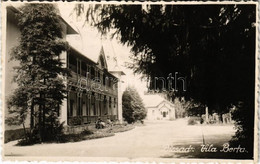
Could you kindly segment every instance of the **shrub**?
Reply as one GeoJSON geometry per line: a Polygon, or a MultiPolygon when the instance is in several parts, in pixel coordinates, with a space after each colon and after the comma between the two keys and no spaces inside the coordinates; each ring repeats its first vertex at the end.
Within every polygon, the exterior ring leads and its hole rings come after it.
{"type": "MultiPolygon", "coordinates": [[[[24,138],[24,129],[16,129],[14,130],[6,130],[4,133],[4,143],[5,143],[16,140],[23,138],[24,138]]],[[[28,130],[27,128],[26,130],[28,130]]]]}
{"type": "Polygon", "coordinates": [[[60,143],[73,142],[78,142],[83,140],[87,140],[101,138],[112,136],[114,135],[114,133],[102,132],[98,132],[94,133],[94,132],[88,130],[84,130],[82,133],[76,134],[67,134],[62,136],[62,141],[61,139],[60,143]]]}
{"type": "Polygon", "coordinates": [[[122,102],[123,114],[124,119],[129,123],[132,123],[137,121],[138,120],[142,120],[146,117],[147,113],[147,112],[144,106],[142,98],[140,96],[135,88],[129,87],[124,91],[122,98],[122,102]]]}
{"type": "Polygon", "coordinates": [[[80,133],[83,135],[87,135],[94,134],[94,132],[89,130],[85,130],[80,133]]]}
{"type": "Polygon", "coordinates": [[[230,146],[233,147],[242,146],[240,147],[245,147],[248,152],[249,153],[244,153],[240,155],[244,158],[248,158],[252,159],[253,158],[254,146],[254,119],[249,119],[254,117],[254,104],[252,103],[246,103],[240,102],[236,104],[236,108],[232,112],[232,120],[233,118],[236,122],[235,123],[235,129],[237,130],[235,134],[230,142],[230,146]]]}
{"type": "Polygon", "coordinates": [[[190,117],[188,121],[188,125],[193,125],[198,124],[198,121],[199,123],[201,119],[199,118],[201,117],[190,117]]]}

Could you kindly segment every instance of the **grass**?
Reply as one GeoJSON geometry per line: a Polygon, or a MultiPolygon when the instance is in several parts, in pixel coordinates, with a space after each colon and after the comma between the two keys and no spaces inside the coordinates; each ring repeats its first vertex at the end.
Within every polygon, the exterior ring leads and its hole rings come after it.
{"type": "MultiPolygon", "coordinates": [[[[75,142],[79,142],[79,141],[95,139],[113,136],[115,135],[115,133],[123,132],[128,131],[134,129],[134,125],[130,124],[117,124],[112,127],[108,127],[103,129],[101,129],[85,130],[78,134],[63,134],[59,136],[53,141],[45,142],[48,143],[60,143],[75,142]]],[[[24,139],[22,139],[18,141],[17,146],[27,146],[32,145],[38,143],[38,142],[29,141],[24,139]]]]}
{"type": "Polygon", "coordinates": [[[132,125],[125,125],[127,126],[123,125],[117,125],[113,127],[112,126],[111,133],[116,133],[128,131],[134,129],[134,126],[132,125]]]}
{"type": "Polygon", "coordinates": [[[107,137],[114,136],[115,134],[116,133],[128,131],[134,129],[134,126],[132,125],[126,124],[128,125],[117,124],[119,125],[114,125],[113,127],[109,127],[102,129],[96,129],[92,131],[88,130],[86,130],[82,132],[79,134],[68,134],[63,136],[61,140],[62,143],[71,142],[79,142],[79,141],[95,139],[107,137]]]}
{"type": "Polygon", "coordinates": [[[103,129],[97,129],[90,131],[91,130],[86,130],[78,134],[67,134],[62,136],[60,142],[60,143],[73,142],[79,142],[79,141],[95,139],[107,137],[114,136],[115,134],[116,133],[128,131],[134,129],[134,126],[132,125],[123,125],[119,124],[112,127],[108,127],[103,129]]]}
{"type": "Polygon", "coordinates": [[[20,139],[24,137],[24,129],[16,129],[14,130],[6,130],[4,133],[4,143],[5,143],[16,140],[20,139]]]}
{"type": "Polygon", "coordinates": [[[63,136],[62,137],[60,141],[60,143],[75,142],[83,141],[84,140],[88,140],[101,138],[113,136],[115,135],[114,133],[110,133],[104,132],[106,133],[95,132],[87,134],[86,134],[84,130],[82,133],[78,134],[67,134],[63,136]]]}

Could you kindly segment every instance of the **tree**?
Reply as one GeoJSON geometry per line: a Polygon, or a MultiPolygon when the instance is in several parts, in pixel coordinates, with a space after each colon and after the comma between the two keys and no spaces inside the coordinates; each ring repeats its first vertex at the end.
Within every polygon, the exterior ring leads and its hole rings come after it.
{"type": "Polygon", "coordinates": [[[63,63],[60,57],[61,52],[66,50],[66,43],[62,38],[62,29],[60,23],[60,19],[57,8],[51,4],[36,4],[30,3],[21,7],[17,16],[21,35],[18,46],[15,46],[11,54],[11,60],[15,60],[19,62],[19,65],[14,68],[17,74],[14,79],[18,86],[8,100],[7,105],[11,116],[6,120],[9,125],[19,125],[24,124],[28,114],[30,114],[30,132],[29,132],[32,142],[41,142],[55,139],[58,133],[60,133],[62,129],[58,119],[59,109],[62,102],[66,95],[66,89],[62,77],[69,72],[63,67],[63,63]]]}
{"type": "Polygon", "coordinates": [[[201,110],[200,107],[202,108],[200,104],[195,104],[193,100],[184,100],[184,98],[182,97],[180,98],[175,98],[173,103],[174,103],[176,111],[176,117],[178,118],[182,118],[186,116],[190,116],[193,115],[197,116],[199,113],[201,116],[202,111],[203,111],[205,110],[201,110]],[[194,113],[191,113],[192,112],[194,113]]]}
{"type": "MultiPolygon", "coordinates": [[[[179,80],[177,86],[173,91],[172,99],[184,96],[187,101],[192,99],[213,111],[220,113],[226,113],[232,105],[238,106],[236,115],[234,118],[237,123],[237,130],[242,133],[237,133],[236,138],[250,138],[250,140],[241,140],[240,145],[246,147],[249,152],[247,157],[252,159],[253,153],[254,117],[254,105],[255,67],[256,5],[235,5],[230,5],[98,5],[89,7],[86,17],[103,35],[113,30],[114,32],[112,36],[117,36],[121,43],[130,46],[132,51],[135,64],[130,67],[137,73],[141,73],[148,77],[151,84],[150,89],[164,89],[162,84],[157,84],[157,88],[153,88],[156,81],[156,77],[168,77],[170,73],[178,72],[182,76],[186,78],[187,86],[187,90],[180,90],[181,83],[179,80]]],[[[166,86],[171,85],[168,80],[166,86]]]]}
{"type": "Polygon", "coordinates": [[[123,94],[122,99],[123,116],[125,120],[129,123],[132,123],[137,121],[137,120],[141,121],[142,120],[146,117],[147,112],[145,108],[141,98],[135,88],[131,87],[127,87],[123,94]]]}

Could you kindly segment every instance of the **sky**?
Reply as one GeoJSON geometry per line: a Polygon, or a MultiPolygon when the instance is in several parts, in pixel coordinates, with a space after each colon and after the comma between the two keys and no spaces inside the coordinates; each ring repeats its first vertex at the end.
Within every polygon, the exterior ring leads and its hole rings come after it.
{"type": "MultiPolygon", "coordinates": [[[[101,37],[101,36],[98,32],[94,27],[91,27],[87,24],[84,25],[85,18],[84,15],[82,17],[78,17],[73,13],[74,3],[59,3],[58,5],[60,12],[61,16],[71,25],[78,31],[79,35],[75,37],[76,48],[81,50],[83,52],[88,52],[87,48],[91,45],[100,45],[106,43],[110,44],[118,60],[118,64],[120,65],[122,70],[126,75],[122,77],[122,91],[124,91],[127,86],[134,86],[137,90],[139,92],[140,96],[143,96],[145,91],[147,90],[146,83],[145,81],[141,81],[140,79],[141,75],[135,75],[132,70],[125,67],[125,62],[131,62],[130,58],[129,58],[131,54],[130,49],[130,47],[124,46],[116,39],[111,39],[113,40],[107,39],[107,40],[101,37]]],[[[109,38],[111,37],[106,37],[109,38]]]]}

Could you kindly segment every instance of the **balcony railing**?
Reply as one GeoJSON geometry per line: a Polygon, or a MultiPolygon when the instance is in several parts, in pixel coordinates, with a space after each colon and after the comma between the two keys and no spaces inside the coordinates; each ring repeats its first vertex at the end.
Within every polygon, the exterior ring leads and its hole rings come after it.
{"type": "Polygon", "coordinates": [[[115,115],[108,115],[104,116],[74,116],[68,117],[68,125],[73,126],[79,125],[90,124],[94,123],[99,119],[97,118],[101,118],[102,121],[106,122],[107,118],[108,118],[113,121],[116,121],[117,120],[117,116],[115,115]]]}
{"type": "Polygon", "coordinates": [[[69,82],[75,85],[78,85],[75,87],[81,87],[84,91],[84,89],[88,89],[95,90],[100,92],[107,93],[114,95],[117,95],[117,90],[107,86],[105,86],[100,82],[95,81],[89,78],[87,78],[72,71],[71,72],[71,77],[68,77],[69,82]]]}

